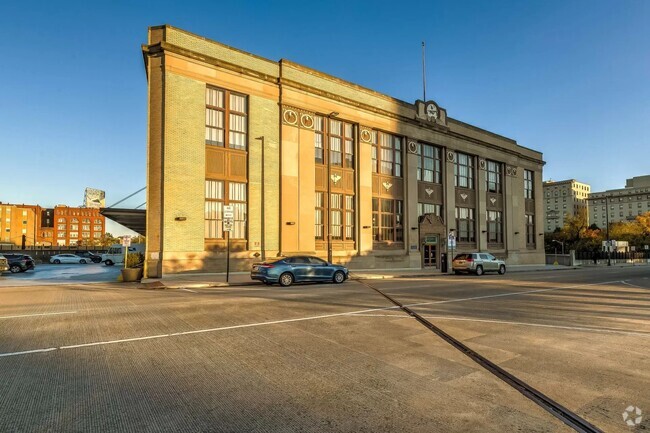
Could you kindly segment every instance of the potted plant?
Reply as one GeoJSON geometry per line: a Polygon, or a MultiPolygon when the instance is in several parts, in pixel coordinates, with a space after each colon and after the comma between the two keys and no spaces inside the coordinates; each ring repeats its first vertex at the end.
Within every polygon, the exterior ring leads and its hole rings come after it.
{"type": "Polygon", "coordinates": [[[143,271],[144,255],[141,253],[130,253],[127,257],[125,268],[121,270],[123,282],[133,282],[141,280],[143,276],[143,271]]]}

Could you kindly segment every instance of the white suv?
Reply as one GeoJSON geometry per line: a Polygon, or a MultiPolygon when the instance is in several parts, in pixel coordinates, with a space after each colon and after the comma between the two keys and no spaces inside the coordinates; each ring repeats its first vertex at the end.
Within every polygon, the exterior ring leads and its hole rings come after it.
{"type": "Polygon", "coordinates": [[[471,253],[464,253],[456,255],[452,263],[452,269],[456,275],[462,272],[469,273],[474,273],[479,276],[486,272],[497,272],[500,274],[505,274],[506,270],[506,266],[505,261],[499,259],[488,253],[475,252],[471,253]]]}

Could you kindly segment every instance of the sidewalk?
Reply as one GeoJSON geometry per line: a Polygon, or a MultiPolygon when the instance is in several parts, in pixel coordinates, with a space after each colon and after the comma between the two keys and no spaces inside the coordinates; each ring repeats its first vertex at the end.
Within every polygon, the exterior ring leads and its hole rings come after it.
{"type": "MultiPolygon", "coordinates": [[[[166,275],[159,279],[151,278],[143,279],[140,284],[141,288],[150,289],[204,288],[213,287],[224,287],[263,284],[260,282],[251,280],[249,272],[231,272],[227,283],[225,273],[216,273],[176,274],[166,275]]],[[[437,277],[447,276],[451,274],[443,274],[437,270],[417,269],[395,269],[389,270],[368,269],[364,270],[350,270],[350,280],[375,279],[410,278],[421,277],[437,277]]],[[[559,265],[512,265],[508,267],[508,273],[543,271],[559,271],[579,268],[559,265]]]]}

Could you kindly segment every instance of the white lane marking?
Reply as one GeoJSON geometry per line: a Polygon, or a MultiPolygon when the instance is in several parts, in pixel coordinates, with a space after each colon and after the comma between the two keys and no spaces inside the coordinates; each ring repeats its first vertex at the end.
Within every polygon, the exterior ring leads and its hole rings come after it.
{"type": "Polygon", "coordinates": [[[205,329],[147,336],[105,341],[85,343],[74,345],[69,345],[57,347],[16,352],[0,353],[0,357],[28,354],[32,353],[47,352],[58,350],[64,350],[78,348],[120,343],[155,339],[178,336],[202,333],[222,331],[235,329],[287,323],[320,319],[333,317],[348,316],[359,313],[388,310],[399,308],[394,305],[389,307],[385,307],[368,309],[349,312],[328,314],[326,315],[312,316],[290,319],[245,324],[205,329]]]}
{"type": "Polygon", "coordinates": [[[0,357],[14,356],[19,355],[30,354],[35,353],[48,352],[53,351],[58,349],[56,348],[47,348],[45,349],[38,349],[25,351],[15,352],[6,353],[0,354],[0,357]]]}
{"type": "Polygon", "coordinates": [[[636,288],[647,289],[647,287],[643,287],[643,286],[636,285],[629,283],[626,281],[622,281],[621,283],[628,286],[636,288]]]}
{"type": "Polygon", "coordinates": [[[190,292],[193,293],[198,293],[195,291],[190,289],[184,288],[179,290],[190,292]]]}
{"type": "MultiPolygon", "coordinates": [[[[553,325],[522,322],[496,320],[492,319],[482,319],[442,316],[436,316],[422,315],[421,317],[429,319],[459,321],[476,322],[513,325],[552,328],[568,330],[612,333],[639,336],[650,338],[650,332],[638,332],[615,328],[586,327],[576,326],[571,326],[553,325]]],[[[411,316],[384,314],[355,314],[355,316],[368,317],[384,317],[403,318],[408,319],[412,318],[411,316]]]]}
{"type": "Polygon", "coordinates": [[[79,312],[77,311],[66,311],[62,312],[47,313],[29,314],[20,315],[4,316],[0,316],[0,319],[10,319],[17,318],[34,317],[41,316],[58,315],[71,314],[75,314],[79,312]]]}
{"type": "Polygon", "coordinates": [[[62,346],[57,349],[61,349],[60,350],[76,348],[103,345],[119,343],[135,341],[147,340],[152,339],[162,338],[170,336],[170,334],[161,334],[157,335],[140,337],[136,337],[132,338],[115,340],[96,342],[79,344],[75,345],[62,346]]]}
{"type": "MultiPolygon", "coordinates": [[[[363,313],[368,313],[378,311],[395,310],[400,308],[396,306],[390,306],[388,307],[374,308],[349,312],[339,313],[273,321],[246,324],[181,332],[116,340],[97,342],[84,343],[76,345],[63,346],[55,348],[39,349],[20,352],[0,353],[0,357],[33,353],[40,352],[47,352],[55,350],[61,350],[127,342],[170,337],[202,333],[213,332],[236,329],[269,325],[295,322],[345,316],[351,316],[363,313]]],[[[423,303],[405,304],[406,307],[436,304],[499,297],[542,292],[582,287],[586,285],[574,286],[560,287],[527,291],[458,299],[435,301],[423,303]]],[[[585,286],[591,286],[616,283],[622,281],[612,281],[614,282],[593,283],[585,286]]]]}

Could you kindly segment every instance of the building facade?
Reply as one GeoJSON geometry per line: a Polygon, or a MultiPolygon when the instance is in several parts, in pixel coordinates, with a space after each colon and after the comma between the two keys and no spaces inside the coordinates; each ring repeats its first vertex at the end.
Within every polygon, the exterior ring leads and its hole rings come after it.
{"type": "Polygon", "coordinates": [[[53,208],[43,208],[38,205],[14,204],[0,204],[0,243],[18,247],[22,246],[22,236],[25,235],[25,246],[63,246],[92,245],[100,241],[105,233],[105,217],[99,213],[99,209],[59,205],[53,208]]]}
{"type": "Polygon", "coordinates": [[[601,228],[606,228],[608,223],[623,222],[634,220],[636,216],[650,211],[650,175],[634,177],[626,180],[625,188],[592,193],[588,199],[590,223],[595,224],[601,228]]]}
{"type": "Polygon", "coordinates": [[[579,182],[574,179],[558,181],[551,180],[543,182],[543,187],[545,214],[544,232],[552,232],[558,229],[562,229],[566,218],[570,216],[576,216],[580,210],[586,212],[588,208],[588,199],[591,188],[589,184],[579,182]]]}
{"type": "Polygon", "coordinates": [[[226,270],[226,249],[230,250],[231,269],[248,270],[251,263],[280,255],[312,254],[357,268],[418,268],[426,266],[441,268],[450,235],[456,240],[455,251],[482,250],[508,259],[509,263],[544,263],[543,240],[542,153],[518,145],[515,141],[448,117],[446,110],[433,101],[404,102],[286,60],[271,61],[169,26],[150,27],[147,45],[142,45],[148,82],[147,213],[147,276],[156,277],[173,272],[226,270]]]}
{"type": "Polygon", "coordinates": [[[0,243],[7,246],[23,246],[32,246],[38,244],[38,216],[37,212],[33,206],[26,205],[4,204],[0,203],[0,243]]]}
{"type": "Polygon", "coordinates": [[[45,223],[51,225],[48,227],[42,227],[41,230],[44,238],[51,242],[51,245],[63,246],[92,245],[98,243],[105,234],[105,217],[99,213],[99,209],[95,208],[73,207],[62,205],[58,205],[52,209],[52,216],[50,220],[47,214],[45,223]]]}

